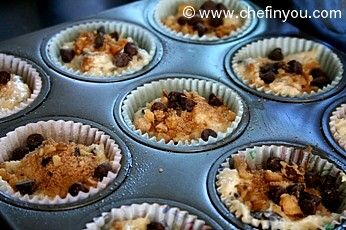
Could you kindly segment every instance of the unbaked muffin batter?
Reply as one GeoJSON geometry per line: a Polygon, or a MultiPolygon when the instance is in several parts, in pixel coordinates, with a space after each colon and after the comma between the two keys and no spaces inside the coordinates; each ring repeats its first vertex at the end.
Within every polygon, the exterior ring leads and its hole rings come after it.
{"type": "Polygon", "coordinates": [[[321,177],[317,172],[311,171],[305,171],[305,169],[295,164],[289,164],[277,157],[272,157],[267,160],[266,169],[256,170],[250,170],[243,155],[235,155],[232,160],[235,169],[225,168],[219,173],[217,183],[218,191],[230,210],[230,211],[242,216],[242,220],[246,221],[251,216],[256,219],[266,221],[271,221],[272,229],[318,229],[328,224],[340,215],[336,213],[341,202],[339,193],[337,189],[336,178],[329,176],[321,177]]]}
{"type": "Polygon", "coordinates": [[[182,93],[173,91],[168,94],[164,92],[161,98],[156,99],[152,102],[148,103],[146,107],[141,109],[135,113],[134,120],[135,127],[150,136],[154,136],[159,140],[163,139],[168,143],[171,139],[175,142],[188,140],[192,140],[201,138],[206,142],[210,136],[217,137],[217,132],[225,132],[230,125],[235,120],[236,114],[232,111],[220,100],[213,94],[211,94],[208,100],[194,92],[186,92],[182,93]]]}
{"type": "Polygon", "coordinates": [[[27,84],[23,82],[22,78],[20,76],[3,71],[0,71],[0,113],[3,111],[11,110],[15,108],[21,104],[19,103],[26,101],[30,96],[31,92],[27,84]]]}
{"type": "Polygon", "coordinates": [[[150,59],[150,56],[146,50],[138,47],[130,37],[124,38],[115,31],[109,34],[105,33],[104,27],[100,27],[98,30],[85,32],[81,32],[79,36],[73,41],[64,43],[60,50],[61,60],[69,67],[75,70],[95,76],[104,76],[119,75],[127,73],[131,73],[139,70],[149,63],[150,59]]]}
{"type": "Polygon", "coordinates": [[[59,195],[62,199],[69,193],[73,196],[77,195],[79,191],[88,192],[89,188],[97,186],[98,181],[102,181],[103,177],[107,176],[108,171],[112,171],[112,167],[104,152],[104,146],[99,144],[94,144],[87,146],[70,142],[71,143],[56,142],[52,139],[44,140],[40,134],[31,134],[27,140],[27,146],[15,149],[12,154],[11,160],[0,163],[0,175],[1,179],[7,181],[14,191],[18,191],[23,195],[27,194],[32,195],[54,197],[59,195]]]}
{"type": "Polygon", "coordinates": [[[266,91],[271,90],[275,95],[276,93],[293,97],[300,95],[305,92],[306,93],[316,92],[317,91],[330,83],[331,81],[324,71],[320,69],[319,63],[317,59],[317,50],[303,52],[291,54],[284,56],[283,55],[280,48],[276,48],[269,53],[267,57],[247,58],[236,63],[236,68],[239,72],[241,78],[246,81],[248,85],[254,85],[257,89],[262,88],[266,91]]]}
{"type": "MultiPolygon", "coordinates": [[[[196,6],[191,5],[191,3],[187,4],[183,3],[178,6],[176,15],[171,15],[166,18],[162,20],[162,23],[169,28],[177,32],[181,32],[184,34],[196,35],[200,36],[206,35],[209,37],[217,37],[221,38],[230,35],[230,33],[236,30],[241,27],[244,23],[241,19],[238,14],[234,13],[232,17],[216,17],[202,18],[198,13],[198,9],[203,10],[218,11],[227,13],[227,7],[221,3],[217,3],[213,1],[207,1],[199,8],[196,6]],[[196,14],[193,18],[187,18],[183,16],[183,9],[188,6],[193,6],[195,10],[196,14]]],[[[219,15],[224,15],[223,13],[219,15]]]]}

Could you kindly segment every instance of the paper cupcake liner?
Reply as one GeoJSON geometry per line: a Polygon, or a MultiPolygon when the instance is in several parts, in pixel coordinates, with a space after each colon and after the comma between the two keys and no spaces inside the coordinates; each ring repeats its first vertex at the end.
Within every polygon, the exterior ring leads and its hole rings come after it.
{"type": "Polygon", "coordinates": [[[346,104],[343,104],[338,107],[332,112],[332,117],[331,115],[329,124],[330,130],[333,136],[336,141],[342,148],[346,149],[346,140],[344,140],[340,137],[342,136],[337,132],[336,125],[336,121],[339,119],[345,118],[346,120],[346,104]]]}
{"type": "Polygon", "coordinates": [[[338,56],[329,48],[319,43],[313,41],[300,38],[286,37],[278,37],[276,38],[264,39],[250,43],[237,51],[233,59],[231,64],[237,78],[243,82],[246,85],[260,92],[277,96],[285,97],[289,97],[291,96],[278,92],[274,92],[271,90],[264,87],[258,87],[254,84],[250,84],[248,80],[244,79],[241,73],[239,62],[240,62],[248,58],[266,57],[268,53],[276,47],[280,47],[284,55],[314,50],[317,50],[317,59],[319,62],[321,67],[331,79],[331,83],[316,92],[307,93],[305,92],[294,97],[303,97],[313,95],[319,95],[335,88],[342,78],[343,70],[343,66],[338,56]]]}
{"type": "MultiPolygon", "coordinates": [[[[340,195],[342,199],[339,209],[343,210],[338,219],[331,221],[333,226],[341,224],[346,218],[346,174],[327,160],[306,151],[306,150],[299,148],[274,145],[263,145],[261,146],[257,146],[240,151],[232,156],[237,155],[245,156],[245,159],[248,165],[249,169],[264,169],[266,162],[269,157],[278,157],[287,162],[288,163],[295,163],[301,166],[305,166],[307,170],[315,170],[322,176],[329,175],[336,176],[339,187],[340,195]]],[[[236,204],[231,202],[233,199],[221,195],[220,188],[220,177],[219,175],[222,170],[233,169],[229,162],[229,158],[227,158],[225,162],[221,164],[220,168],[216,177],[216,187],[222,201],[227,207],[238,219],[247,224],[250,224],[256,227],[260,226],[264,229],[287,229],[281,224],[284,222],[278,221],[260,220],[253,217],[245,209],[243,205],[236,204]]],[[[318,226],[322,229],[327,226],[318,226]]],[[[289,229],[294,229],[294,226],[289,226],[293,228],[286,228],[289,229]]]]}
{"type": "Polygon", "coordinates": [[[93,222],[86,224],[86,229],[90,230],[105,229],[109,229],[113,221],[134,220],[132,219],[147,217],[150,221],[154,222],[158,222],[164,225],[168,229],[182,229],[187,230],[191,229],[196,230],[208,230],[212,228],[206,224],[204,220],[200,220],[197,216],[190,214],[186,211],[181,210],[175,207],[171,207],[167,205],[161,205],[156,203],[152,204],[144,203],[142,204],[134,204],[127,206],[122,206],[118,208],[111,209],[110,212],[104,213],[99,218],[94,218],[93,222]]]}
{"type": "Polygon", "coordinates": [[[4,137],[0,139],[0,162],[8,161],[11,157],[12,151],[17,148],[26,145],[26,139],[30,134],[37,133],[41,134],[45,138],[49,137],[58,142],[67,142],[72,141],[79,144],[90,145],[94,143],[104,144],[105,150],[105,154],[110,161],[114,172],[108,172],[107,177],[104,177],[102,181],[97,183],[97,187],[91,187],[88,193],[80,192],[76,197],[69,194],[64,198],[58,196],[51,198],[47,196],[29,195],[27,194],[23,196],[19,192],[15,192],[8,183],[0,178],[0,191],[9,195],[16,199],[30,203],[55,205],[56,204],[62,204],[74,202],[82,200],[95,194],[102,190],[116,178],[121,166],[120,162],[122,157],[121,151],[115,142],[110,136],[105,134],[104,132],[90,126],[78,122],[58,120],[59,121],[50,120],[48,121],[40,121],[36,123],[30,123],[24,126],[18,127],[14,131],[10,132],[4,137]]]}
{"type": "MultiPolygon", "coordinates": [[[[154,19],[156,23],[160,26],[163,31],[171,35],[192,40],[201,41],[213,41],[222,40],[237,36],[241,34],[247,30],[251,24],[254,19],[251,15],[248,17],[243,19],[243,25],[237,29],[233,31],[228,35],[221,38],[214,36],[208,36],[207,34],[201,37],[197,36],[199,35],[183,34],[182,32],[178,32],[166,26],[161,21],[169,16],[175,15],[177,10],[178,5],[184,3],[191,3],[191,5],[201,6],[206,0],[194,0],[190,1],[184,0],[174,0],[176,1],[168,0],[160,0],[154,9],[154,19]]],[[[234,10],[235,13],[242,10],[253,9],[250,5],[244,1],[234,0],[213,0],[218,3],[223,3],[230,11],[234,10]]],[[[196,14],[198,11],[196,8],[195,10],[196,14]]]]}
{"type": "Polygon", "coordinates": [[[149,64],[152,60],[155,54],[156,50],[156,46],[155,41],[151,38],[151,34],[145,30],[141,27],[134,24],[127,23],[119,21],[95,21],[93,22],[87,22],[71,26],[61,31],[48,40],[47,45],[47,50],[46,48],[47,55],[51,62],[61,69],[72,74],[79,75],[85,77],[91,78],[114,77],[120,77],[126,75],[132,74],[139,71],[149,64]],[[102,26],[104,26],[106,33],[110,33],[116,31],[121,35],[122,35],[126,38],[131,37],[134,42],[138,44],[138,47],[143,49],[147,51],[149,55],[148,62],[146,65],[138,67],[132,67],[123,71],[122,73],[115,75],[110,74],[106,75],[94,75],[82,72],[69,67],[61,60],[60,53],[60,49],[64,43],[74,41],[78,37],[81,32],[98,30],[97,29],[102,26]]]}
{"type": "Polygon", "coordinates": [[[121,112],[126,125],[136,133],[145,139],[167,145],[186,146],[192,146],[205,145],[216,142],[225,138],[231,134],[238,126],[242,118],[244,110],[244,106],[242,101],[238,94],[229,88],[221,84],[197,79],[187,78],[183,79],[173,78],[170,79],[155,81],[145,84],[130,92],[123,102],[121,112]],[[223,101],[228,108],[236,114],[235,119],[227,129],[226,132],[217,132],[217,138],[209,137],[209,141],[205,141],[200,138],[195,140],[180,141],[175,145],[173,139],[167,143],[162,139],[158,140],[155,136],[151,137],[146,133],[142,133],[138,128],[137,130],[133,123],[135,113],[140,109],[146,106],[146,104],[162,96],[163,89],[168,92],[175,91],[195,91],[201,96],[207,99],[212,92],[223,101]]]}
{"type": "Polygon", "coordinates": [[[0,52],[0,71],[7,71],[20,76],[22,78],[23,82],[27,84],[31,91],[30,97],[25,101],[21,102],[18,106],[10,110],[8,109],[0,110],[0,119],[9,116],[18,112],[29,106],[37,97],[41,90],[42,86],[42,80],[39,74],[35,68],[31,65],[25,61],[15,57],[11,55],[1,54],[0,52]]]}

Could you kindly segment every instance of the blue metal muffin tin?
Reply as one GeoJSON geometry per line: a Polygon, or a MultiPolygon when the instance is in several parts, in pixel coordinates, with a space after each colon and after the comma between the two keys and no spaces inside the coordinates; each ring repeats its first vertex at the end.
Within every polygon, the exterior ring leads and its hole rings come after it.
{"type": "MultiPolygon", "coordinates": [[[[86,19],[87,21],[103,19],[127,21],[144,27],[153,33],[162,46],[161,60],[155,59],[156,63],[138,76],[114,82],[95,82],[76,79],[62,73],[49,66],[45,60],[45,41],[55,33],[78,22],[69,22],[9,40],[0,43],[0,52],[21,58],[30,60],[43,76],[48,76],[44,82],[45,91],[42,100],[17,115],[0,120],[0,137],[17,127],[33,121],[52,119],[62,119],[78,121],[95,126],[109,134],[119,143],[125,157],[122,162],[124,166],[118,179],[96,197],[69,205],[55,206],[51,207],[17,202],[0,193],[0,217],[13,229],[81,229],[94,218],[114,207],[135,202],[146,202],[166,204],[184,209],[204,220],[215,229],[236,229],[241,228],[250,229],[251,227],[243,224],[232,215],[225,212],[214,190],[213,178],[220,162],[231,154],[244,147],[265,143],[290,143],[296,145],[311,145],[345,171],[346,152],[337,145],[328,131],[328,116],[335,106],[339,105],[346,93],[345,87],[345,76],[338,87],[322,97],[301,101],[283,100],[258,94],[234,81],[229,74],[233,74],[227,64],[229,59],[237,48],[251,41],[262,37],[279,36],[297,36],[317,40],[304,34],[292,25],[272,19],[260,19],[245,36],[227,42],[211,44],[183,42],[164,35],[150,24],[153,5],[158,1],[146,0],[112,9],[86,19]],[[234,137],[205,148],[191,149],[170,149],[152,145],[129,132],[121,121],[119,109],[123,99],[131,90],[142,84],[166,77],[194,77],[219,82],[235,90],[245,102],[247,109],[245,120],[234,137]]],[[[333,49],[345,65],[346,54],[333,49]]]]}

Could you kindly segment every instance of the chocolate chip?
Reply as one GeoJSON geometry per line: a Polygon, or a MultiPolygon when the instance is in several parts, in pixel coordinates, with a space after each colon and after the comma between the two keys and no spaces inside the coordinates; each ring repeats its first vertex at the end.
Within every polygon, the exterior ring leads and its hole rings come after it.
{"type": "Polygon", "coordinates": [[[60,49],[60,54],[61,58],[64,63],[68,63],[72,61],[75,55],[75,51],[72,49],[60,49]]]}
{"type": "Polygon", "coordinates": [[[183,25],[187,24],[188,23],[188,19],[186,17],[182,16],[180,16],[177,20],[178,24],[182,26],[183,25]]]}
{"type": "Polygon", "coordinates": [[[102,34],[103,36],[106,32],[105,31],[105,27],[104,26],[100,26],[97,30],[97,34],[102,34]]]}
{"type": "Polygon", "coordinates": [[[299,199],[300,195],[304,192],[305,187],[304,184],[300,183],[296,183],[296,184],[291,185],[286,188],[288,194],[293,195],[299,199]]]}
{"type": "Polygon", "coordinates": [[[138,50],[137,46],[133,43],[132,42],[128,42],[125,46],[124,48],[124,52],[128,54],[131,58],[132,57],[138,54],[138,50]]]}
{"type": "Polygon", "coordinates": [[[330,189],[331,188],[335,188],[336,186],[336,184],[337,178],[331,175],[328,175],[324,176],[320,179],[322,179],[322,188],[330,189]]]}
{"type": "Polygon", "coordinates": [[[273,82],[275,79],[275,73],[271,72],[266,72],[268,73],[260,73],[259,77],[263,80],[265,84],[269,84],[273,82]]]}
{"type": "Polygon", "coordinates": [[[300,176],[297,171],[292,166],[286,165],[285,168],[286,173],[286,177],[291,180],[296,182],[300,180],[298,179],[301,178],[301,174],[300,176]]]}
{"type": "Polygon", "coordinates": [[[178,110],[180,109],[181,111],[181,107],[180,105],[181,99],[182,97],[186,97],[185,94],[179,92],[173,91],[169,93],[167,97],[168,99],[168,107],[171,108],[176,109],[174,110],[178,110]]]}
{"type": "Polygon", "coordinates": [[[112,167],[110,163],[109,162],[105,162],[97,166],[94,172],[94,177],[98,178],[101,182],[104,176],[105,178],[110,170],[111,171],[112,171],[112,167]]]}
{"type": "Polygon", "coordinates": [[[278,73],[277,70],[278,69],[274,66],[275,65],[271,63],[267,63],[261,66],[260,67],[260,73],[265,73],[269,72],[278,73]]]}
{"type": "Polygon", "coordinates": [[[148,224],[146,229],[149,230],[165,230],[165,226],[162,224],[158,222],[152,222],[148,224]]]}
{"type": "Polygon", "coordinates": [[[9,72],[5,71],[0,71],[0,85],[5,85],[9,82],[11,78],[11,74],[9,72]]]}
{"type": "Polygon", "coordinates": [[[266,168],[274,172],[281,171],[282,167],[281,163],[279,162],[283,161],[279,158],[277,157],[272,157],[268,158],[268,159],[266,163],[266,168]]]}
{"type": "Polygon", "coordinates": [[[49,177],[53,176],[53,173],[49,171],[47,172],[48,176],[51,176],[49,177]]]}
{"type": "Polygon", "coordinates": [[[183,93],[177,92],[178,91],[173,91],[169,93],[167,97],[170,102],[178,102],[180,101],[182,97],[186,97],[187,96],[183,93]]]}
{"type": "Polygon", "coordinates": [[[321,180],[321,179],[318,173],[311,171],[307,172],[306,172],[304,176],[305,182],[307,187],[310,188],[318,188],[320,186],[321,180]]]}
{"type": "Polygon", "coordinates": [[[303,73],[303,68],[301,63],[295,60],[292,60],[287,63],[288,67],[288,72],[292,73],[301,74],[303,73]]]}
{"type": "Polygon", "coordinates": [[[275,49],[271,51],[268,55],[268,58],[275,61],[279,61],[283,60],[284,56],[283,56],[281,48],[275,48],[275,49]]]}
{"type": "Polygon", "coordinates": [[[194,30],[198,32],[198,36],[201,37],[207,32],[207,28],[201,23],[198,23],[194,25],[193,28],[194,30]]]}
{"type": "Polygon", "coordinates": [[[52,157],[50,156],[48,157],[44,157],[41,162],[41,164],[44,168],[45,167],[52,161],[52,157]]]}
{"type": "Polygon", "coordinates": [[[319,88],[322,88],[330,83],[329,79],[326,77],[320,77],[313,79],[310,83],[311,86],[315,86],[319,88]]]}
{"type": "Polygon", "coordinates": [[[99,34],[99,32],[96,36],[94,43],[94,48],[97,49],[101,48],[102,47],[104,42],[104,38],[103,34],[99,34]]]}
{"type": "Polygon", "coordinates": [[[110,36],[117,41],[118,41],[119,37],[119,35],[117,31],[113,31],[115,32],[110,33],[110,36]]]}
{"type": "Polygon", "coordinates": [[[339,207],[342,202],[341,203],[340,195],[336,188],[325,188],[324,186],[324,191],[323,189],[321,193],[322,197],[322,203],[329,211],[333,212],[337,212],[339,207]]]}
{"type": "Polygon", "coordinates": [[[205,1],[201,6],[200,9],[203,10],[215,10],[217,9],[216,4],[214,1],[208,0],[209,1],[205,1]]]}
{"type": "Polygon", "coordinates": [[[278,69],[282,69],[286,70],[288,67],[286,63],[282,61],[277,62],[273,63],[273,68],[272,68],[274,73],[278,73],[278,69]]]}
{"type": "Polygon", "coordinates": [[[188,25],[194,26],[199,23],[203,23],[203,19],[198,15],[195,15],[195,16],[189,19],[188,21],[188,25]]]}
{"type": "Polygon", "coordinates": [[[119,53],[121,54],[117,54],[114,58],[114,64],[118,67],[126,67],[132,59],[127,53],[119,53]]]}
{"type": "Polygon", "coordinates": [[[13,150],[11,160],[20,160],[25,157],[25,155],[29,153],[30,151],[28,147],[18,147],[20,148],[15,148],[17,149],[13,150]]]}
{"type": "Polygon", "coordinates": [[[167,109],[166,105],[160,102],[154,102],[151,107],[151,111],[160,110],[165,111],[167,109]]]}
{"type": "Polygon", "coordinates": [[[88,188],[83,185],[84,184],[79,183],[76,183],[72,184],[69,188],[68,192],[73,196],[77,196],[80,191],[85,192],[85,193],[88,192],[88,188]]]}
{"type": "Polygon", "coordinates": [[[269,189],[268,193],[267,191],[267,197],[274,202],[274,203],[279,204],[280,200],[280,196],[285,193],[286,193],[286,190],[283,188],[279,186],[271,186],[269,189]]]}
{"type": "Polygon", "coordinates": [[[320,203],[321,202],[321,198],[318,196],[305,192],[303,192],[298,202],[299,205],[302,211],[305,215],[314,215],[316,212],[317,207],[320,203]]]}
{"type": "Polygon", "coordinates": [[[32,151],[34,150],[42,144],[44,140],[44,137],[40,134],[32,134],[28,136],[26,142],[27,142],[27,146],[31,152],[32,151]]]}
{"type": "Polygon", "coordinates": [[[74,156],[78,157],[79,155],[80,157],[80,149],[77,147],[75,147],[74,152],[74,156]]]}
{"type": "Polygon", "coordinates": [[[180,99],[180,103],[182,110],[186,110],[188,112],[192,112],[193,109],[197,103],[195,102],[191,99],[185,98],[187,97],[183,97],[180,99]]]}
{"type": "Polygon", "coordinates": [[[310,73],[314,79],[316,78],[323,77],[327,77],[326,73],[321,69],[319,68],[315,68],[311,70],[310,73]]]}
{"type": "Polygon", "coordinates": [[[24,195],[26,194],[30,195],[33,194],[33,193],[35,189],[34,186],[35,188],[35,182],[32,180],[24,180],[26,181],[22,181],[15,184],[16,189],[22,194],[20,195],[24,195]]]}
{"type": "Polygon", "coordinates": [[[215,138],[217,137],[217,133],[213,130],[208,128],[209,129],[204,129],[201,134],[201,136],[202,140],[207,141],[208,141],[209,137],[211,136],[215,138]]]}
{"type": "Polygon", "coordinates": [[[221,106],[223,105],[223,103],[215,94],[211,93],[209,97],[208,104],[212,106],[218,106],[216,107],[221,106]]]}
{"type": "Polygon", "coordinates": [[[213,17],[212,17],[208,19],[209,25],[216,28],[217,27],[218,27],[224,24],[223,18],[213,17]]]}

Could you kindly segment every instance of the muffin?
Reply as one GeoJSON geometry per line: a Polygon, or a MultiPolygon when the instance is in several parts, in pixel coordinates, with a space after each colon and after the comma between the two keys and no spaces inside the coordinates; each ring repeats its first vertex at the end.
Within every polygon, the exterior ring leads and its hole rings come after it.
{"type": "Polygon", "coordinates": [[[329,127],[332,134],[332,135],[337,143],[344,149],[346,149],[346,104],[341,104],[340,106],[335,109],[332,113],[332,115],[330,118],[329,127]]]}
{"type": "Polygon", "coordinates": [[[0,165],[0,190],[16,199],[33,203],[44,204],[59,204],[77,201],[88,197],[103,189],[116,177],[120,167],[120,162],[121,156],[118,147],[110,137],[102,132],[89,126],[69,121],[44,121],[36,123],[32,123],[18,128],[4,137],[0,139],[1,148],[0,165]]]}
{"type": "Polygon", "coordinates": [[[7,181],[14,191],[24,196],[25,194],[43,197],[47,196],[51,198],[57,196],[64,198],[69,194],[76,197],[80,191],[84,192],[88,192],[91,187],[96,187],[98,182],[108,175],[108,172],[113,170],[109,160],[105,155],[104,145],[94,144],[87,146],[82,144],[57,142],[50,138],[46,139],[40,134],[31,134],[26,139],[27,145],[17,148],[13,150],[11,160],[0,163],[0,176],[3,180],[7,181]]]}
{"type": "Polygon", "coordinates": [[[232,67],[238,79],[248,86],[258,91],[277,96],[296,98],[311,95],[316,95],[332,89],[339,83],[342,77],[343,68],[339,58],[328,48],[320,44],[308,40],[288,37],[280,37],[278,38],[264,39],[249,44],[238,50],[234,56],[232,62],[232,67]]]}
{"type": "Polygon", "coordinates": [[[248,17],[240,17],[240,12],[243,10],[251,10],[253,9],[251,5],[244,1],[232,0],[222,0],[208,1],[204,0],[190,1],[183,0],[177,1],[161,0],[154,6],[153,17],[153,26],[159,26],[165,35],[169,35],[181,40],[209,42],[216,42],[239,37],[250,31],[250,27],[254,27],[256,25],[257,19],[251,15],[248,17]]]}
{"type": "Polygon", "coordinates": [[[17,107],[23,102],[27,101],[31,94],[31,91],[29,87],[26,83],[24,83],[21,77],[15,74],[11,73],[7,71],[0,71],[0,114],[4,111],[12,110],[17,107]]]}
{"type": "Polygon", "coordinates": [[[21,59],[15,57],[11,55],[1,54],[0,52],[0,119],[8,117],[15,114],[24,109],[28,107],[38,96],[41,92],[42,86],[42,80],[40,75],[37,71],[32,65],[21,59]]]}
{"type": "Polygon", "coordinates": [[[121,114],[124,124],[131,133],[139,136],[155,146],[159,145],[163,148],[174,147],[178,148],[188,146],[195,147],[210,144],[232,136],[239,127],[241,122],[246,122],[246,117],[244,117],[246,107],[241,97],[234,91],[226,86],[216,82],[190,78],[168,78],[150,82],[140,86],[133,90],[126,96],[121,104],[121,114]]]}
{"type": "Polygon", "coordinates": [[[180,210],[177,208],[166,205],[142,203],[142,204],[125,205],[118,208],[114,208],[107,213],[103,213],[101,217],[95,218],[93,222],[86,224],[86,229],[102,229],[117,230],[134,229],[143,230],[150,229],[154,230],[177,229],[187,229],[206,230],[212,228],[206,224],[204,220],[200,220],[195,216],[190,214],[186,211],[180,210]]]}
{"type": "Polygon", "coordinates": [[[140,70],[150,62],[151,58],[149,54],[146,50],[139,47],[131,37],[124,37],[124,34],[120,34],[115,30],[107,33],[104,26],[100,26],[99,28],[89,31],[81,31],[77,37],[72,41],[64,42],[60,48],[60,60],[69,68],[93,76],[113,76],[120,75],[127,72],[140,70]]]}
{"type": "Polygon", "coordinates": [[[346,175],[341,171],[331,164],[317,156],[312,156],[312,150],[310,146],[304,149],[296,149],[280,146],[261,146],[241,151],[227,160],[222,166],[217,176],[217,190],[220,195],[221,199],[226,205],[229,210],[245,223],[251,224],[257,227],[261,226],[264,229],[312,229],[331,228],[336,224],[340,224],[340,220],[345,214],[344,200],[345,198],[345,187],[346,175]]]}
{"type": "Polygon", "coordinates": [[[217,138],[217,132],[225,132],[232,122],[235,120],[236,114],[227,107],[215,94],[211,93],[208,100],[201,96],[197,92],[191,91],[180,92],[174,91],[168,93],[164,91],[161,97],[154,100],[146,105],[146,107],[140,109],[135,113],[134,120],[135,127],[143,133],[147,133],[151,136],[154,136],[158,139],[163,139],[167,143],[172,140],[176,143],[180,141],[189,141],[201,138],[204,141],[208,141],[209,137],[217,138]]]}
{"type": "Polygon", "coordinates": [[[189,3],[180,3],[177,7],[177,11],[175,15],[170,15],[166,18],[161,21],[165,26],[178,33],[187,34],[192,36],[197,35],[200,37],[204,36],[222,38],[226,37],[244,25],[244,22],[238,14],[234,14],[234,17],[226,17],[222,12],[226,13],[229,9],[226,5],[221,2],[211,1],[204,1],[204,3],[198,7],[199,6],[189,3]],[[183,15],[184,9],[188,6],[193,7],[197,13],[196,15],[191,18],[188,18],[183,15]],[[222,15],[220,18],[211,16],[203,18],[198,12],[203,11],[214,11],[222,15]]]}

